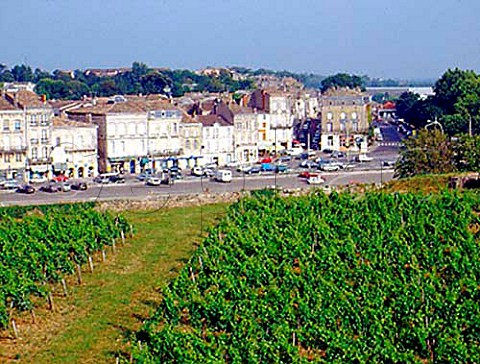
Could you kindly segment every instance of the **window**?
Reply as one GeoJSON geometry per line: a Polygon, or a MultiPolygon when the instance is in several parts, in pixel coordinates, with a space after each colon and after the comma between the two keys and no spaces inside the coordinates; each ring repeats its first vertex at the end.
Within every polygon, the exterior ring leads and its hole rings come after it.
{"type": "Polygon", "coordinates": [[[327,118],[328,120],[332,120],[333,118],[333,113],[332,112],[328,112],[327,114],[327,118]]]}
{"type": "Polygon", "coordinates": [[[77,140],[78,145],[81,147],[83,147],[84,143],[84,137],[82,135],[78,135],[77,140]]]}
{"type": "Polygon", "coordinates": [[[42,159],[46,159],[48,156],[48,149],[47,147],[43,147],[42,150],[42,159]]]}
{"type": "Polygon", "coordinates": [[[61,145],[61,138],[60,137],[56,137],[56,144],[54,145],[58,146],[61,145]]]}
{"type": "Polygon", "coordinates": [[[30,120],[30,125],[35,126],[37,125],[36,115],[31,115],[30,120]]]}
{"type": "Polygon", "coordinates": [[[333,145],[333,136],[328,136],[327,141],[327,146],[332,147],[333,145]]]}
{"type": "Polygon", "coordinates": [[[198,147],[198,143],[196,139],[193,141],[193,149],[197,149],[198,147]]]}
{"type": "Polygon", "coordinates": [[[190,149],[190,141],[188,138],[185,143],[186,149],[190,149]]]}
{"type": "Polygon", "coordinates": [[[173,134],[177,134],[177,130],[178,126],[177,123],[173,123],[173,134]]]}
{"type": "Polygon", "coordinates": [[[4,120],[3,123],[3,129],[4,131],[8,131],[9,129],[9,122],[8,120],[4,120]]]}
{"type": "Polygon", "coordinates": [[[343,111],[340,115],[340,119],[343,120],[347,119],[346,118],[346,113],[344,112],[343,111]]]}
{"type": "Polygon", "coordinates": [[[124,153],[125,153],[125,141],[121,141],[121,152],[124,153]]]}
{"type": "Polygon", "coordinates": [[[356,132],[357,130],[358,132],[358,122],[353,122],[352,125],[352,130],[356,132]]]}
{"type": "Polygon", "coordinates": [[[37,147],[33,147],[31,151],[32,159],[34,159],[34,160],[38,158],[38,151],[37,147]]]}
{"type": "Polygon", "coordinates": [[[327,132],[332,132],[333,130],[333,125],[330,121],[328,124],[327,122],[327,132]]]}
{"type": "Polygon", "coordinates": [[[353,120],[354,119],[357,119],[357,115],[358,116],[356,112],[352,112],[351,116],[353,120]]]}
{"type": "Polygon", "coordinates": [[[21,130],[21,122],[20,120],[16,120],[15,123],[15,130],[21,130]]]}
{"type": "Polygon", "coordinates": [[[341,131],[345,131],[345,126],[346,126],[344,122],[341,122],[340,125],[340,129],[341,131]]]}
{"type": "Polygon", "coordinates": [[[4,156],[4,162],[9,163],[10,161],[10,155],[9,153],[5,153],[4,156]]]}
{"type": "Polygon", "coordinates": [[[18,162],[22,162],[22,154],[20,153],[16,153],[15,156],[15,161],[18,162]]]}

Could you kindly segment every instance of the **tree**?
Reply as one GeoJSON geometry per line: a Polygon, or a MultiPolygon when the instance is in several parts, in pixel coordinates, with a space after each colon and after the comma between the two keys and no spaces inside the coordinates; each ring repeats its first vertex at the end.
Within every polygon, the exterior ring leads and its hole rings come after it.
{"type": "Polygon", "coordinates": [[[337,74],[326,78],[322,81],[322,85],[321,89],[323,93],[324,92],[332,88],[348,88],[352,89],[359,88],[363,91],[365,89],[364,82],[362,78],[358,76],[354,75],[350,75],[345,73],[339,73],[337,74]]]}
{"type": "Polygon", "coordinates": [[[400,153],[400,158],[395,169],[395,175],[401,178],[414,176],[420,174],[436,174],[449,173],[456,170],[454,163],[454,153],[451,144],[446,135],[442,134],[440,130],[420,130],[416,136],[409,137],[404,143],[404,148],[400,153]]]}
{"type": "Polygon", "coordinates": [[[454,152],[454,159],[456,167],[461,171],[468,172],[480,172],[480,136],[470,136],[465,134],[460,136],[453,146],[454,152]]]}
{"type": "Polygon", "coordinates": [[[22,65],[15,65],[12,69],[11,71],[15,81],[20,82],[30,82],[34,81],[34,75],[30,66],[22,65]]]}
{"type": "Polygon", "coordinates": [[[170,87],[171,81],[167,76],[155,71],[141,77],[140,81],[143,89],[145,93],[150,94],[163,94],[165,93],[164,89],[168,86],[170,87]]]}
{"type": "Polygon", "coordinates": [[[400,96],[396,102],[396,113],[398,117],[403,119],[409,123],[413,120],[415,114],[416,106],[420,99],[419,95],[411,92],[403,92],[400,96]]]}

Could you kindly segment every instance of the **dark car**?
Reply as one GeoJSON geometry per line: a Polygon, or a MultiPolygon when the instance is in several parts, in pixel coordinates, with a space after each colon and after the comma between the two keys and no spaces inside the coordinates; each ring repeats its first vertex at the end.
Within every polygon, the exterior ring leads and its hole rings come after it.
{"type": "Polygon", "coordinates": [[[76,182],[71,184],[71,189],[76,190],[87,190],[87,184],[84,182],[76,182]]]}
{"type": "Polygon", "coordinates": [[[109,178],[109,182],[112,183],[125,183],[125,178],[118,175],[114,175],[109,178]]]}
{"type": "Polygon", "coordinates": [[[59,188],[57,184],[53,184],[54,183],[44,186],[41,187],[40,190],[41,191],[49,193],[55,193],[59,191],[59,188]]]}
{"type": "Polygon", "coordinates": [[[287,173],[288,171],[288,167],[286,165],[280,164],[276,166],[275,171],[277,173],[287,173]]]}
{"type": "Polygon", "coordinates": [[[32,194],[36,191],[34,187],[29,185],[24,185],[17,188],[16,192],[21,193],[30,194],[32,194]]]}
{"type": "Polygon", "coordinates": [[[323,153],[328,154],[332,154],[333,152],[333,150],[329,148],[325,148],[327,149],[323,149],[322,152],[323,153]]]}
{"type": "Polygon", "coordinates": [[[261,171],[261,167],[259,166],[253,166],[245,170],[244,171],[245,174],[259,174],[261,171]]]}

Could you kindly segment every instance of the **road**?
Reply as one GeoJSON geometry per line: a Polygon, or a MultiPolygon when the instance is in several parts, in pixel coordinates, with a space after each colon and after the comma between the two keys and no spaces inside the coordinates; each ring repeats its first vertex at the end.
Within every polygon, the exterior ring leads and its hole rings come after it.
{"type": "MultiPolygon", "coordinates": [[[[30,195],[25,195],[10,191],[0,191],[0,206],[17,205],[29,205],[89,201],[123,199],[146,199],[158,196],[172,196],[208,192],[217,193],[259,189],[274,186],[287,189],[304,188],[312,188],[295,174],[283,175],[270,175],[235,177],[231,183],[221,183],[206,179],[190,179],[176,182],[171,186],[164,186],[152,187],[136,181],[129,181],[125,184],[111,185],[91,185],[87,191],[76,191],[52,193],[40,192],[30,195]]],[[[383,170],[370,170],[322,173],[326,181],[325,185],[334,186],[356,183],[378,183],[385,182],[393,178],[393,169],[383,170]]]]}

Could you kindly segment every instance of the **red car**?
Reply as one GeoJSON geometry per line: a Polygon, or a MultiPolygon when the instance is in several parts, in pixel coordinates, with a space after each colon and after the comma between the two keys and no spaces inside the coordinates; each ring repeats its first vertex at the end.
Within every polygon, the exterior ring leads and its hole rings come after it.
{"type": "Polygon", "coordinates": [[[272,162],[272,158],[268,156],[263,158],[260,161],[260,163],[264,164],[265,163],[270,163],[272,162]]]}
{"type": "Polygon", "coordinates": [[[52,178],[52,181],[61,183],[64,182],[68,181],[68,177],[62,174],[55,176],[52,178]]]}
{"type": "Polygon", "coordinates": [[[319,174],[318,173],[314,173],[307,171],[303,171],[297,176],[300,178],[305,178],[307,179],[311,177],[319,176],[319,174]]]}

